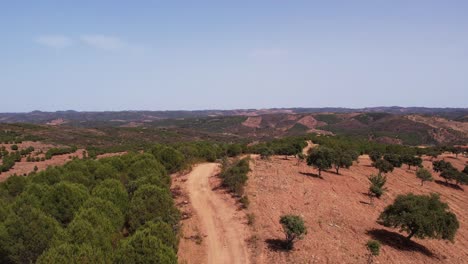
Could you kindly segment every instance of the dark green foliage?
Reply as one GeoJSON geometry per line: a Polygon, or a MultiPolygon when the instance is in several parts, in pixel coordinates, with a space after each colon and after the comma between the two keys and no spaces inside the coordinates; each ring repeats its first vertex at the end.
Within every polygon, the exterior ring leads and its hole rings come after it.
{"type": "Polygon", "coordinates": [[[307,234],[307,229],[302,218],[300,216],[294,215],[283,215],[280,219],[280,224],[281,224],[286,237],[286,244],[288,249],[292,249],[293,247],[294,241],[297,239],[302,239],[303,236],[307,234]]]}
{"type": "Polygon", "coordinates": [[[380,242],[375,240],[369,240],[366,244],[367,248],[371,254],[372,255],[374,256],[378,256],[380,254],[380,250],[381,246],[380,242]]]}
{"type": "Polygon", "coordinates": [[[383,159],[389,162],[394,167],[398,167],[398,168],[402,166],[402,160],[400,155],[394,154],[385,154],[383,157],[383,159]]]}
{"type": "Polygon", "coordinates": [[[445,160],[439,160],[441,161],[436,161],[432,162],[433,166],[433,170],[436,172],[443,172],[445,170],[456,170],[450,162],[443,161],[445,160]]]}
{"type": "Polygon", "coordinates": [[[7,259],[14,263],[33,263],[43,251],[48,248],[52,238],[60,228],[60,226],[56,220],[48,216],[38,209],[28,206],[24,206],[8,216],[3,225],[0,224],[0,235],[0,248],[8,254],[7,259]]]}
{"type": "Polygon", "coordinates": [[[129,200],[128,195],[123,185],[119,181],[112,179],[107,179],[98,184],[92,191],[92,196],[100,198],[111,202],[120,209],[122,213],[125,213],[128,207],[129,200]]]}
{"type": "Polygon", "coordinates": [[[402,164],[403,163],[408,165],[408,169],[411,169],[411,166],[415,166],[418,167],[422,166],[422,159],[419,157],[418,157],[411,155],[407,154],[402,156],[401,157],[402,164]]]}
{"type": "Polygon", "coordinates": [[[151,232],[145,232],[145,230],[138,230],[135,234],[121,241],[116,251],[114,263],[119,264],[141,264],[145,263],[164,264],[177,264],[177,256],[172,248],[164,244],[160,238],[151,232]]]}
{"type": "Polygon", "coordinates": [[[166,147],[158,145],[152,148],[151,153],[155,156],[157,160],[159,160],[169,173],[173,173],[178,171],[184,167],[185,161],[183,154],[179,151],[171,147],[166,147]]]}
{"type": "Polygon", "coordinates": [[[153,185],[145,184],[140,187],[134,194],[130,202],[128,213],[127,215],[129,228],[131,232],[133,232],[148,221],[152,221],[161,220],[175,227],[179,219],[179,212],[175,207],[171,196],[168,190],[153,185]]]}
{"type": "MultiPolygon", "coordinates": [[[[0,249],[0,263],[34,263],[40,254],[39,263],[113,263],[115,251],[129,229],[132,233],[144,230],[143,237],[158,240],[156,244],[136,243],[132,245],[131,252],[142,257],[141,252],[147,250],[150,254],[149,260],[156,261],[158,256],[164,259],[168,256],[172,264],[176,260],[178,220],[179,215],[169,191],[170,179],[161,163],[151,154],[132,154],[100,160],[74,160],[61,167],[51,167],[37,173],[32,173],[26,177],[13,176],[0,184],[0,249]],[[162,253],[153,252],[159,249],[161,244],[164,249],[162,253]]],[[[126,240],[131,241],[132,236],[126,240]]]]}
{"type": "Polygon", "coordinates": [[[424,168],[419,168],[416,173],[417,179],[418,177],[421,181],[421,186],[423,185],[425,181],[433,181],[433,178],[431,172],[424,168]]]}
{"type": "Polygon", "coordinates": [[[358,156],[357,154],[347,150],[335,149],[333,155],[334,155],[333,164],[336,170],[336,173],[339,174],[339,169],[342,168],[348,168],[352,166],[354,160],[356,160],[358,156]]]}
{"type": "Polygon", "coordinates": [[[11,148],[11,150],[16,151],[18,150],[18,146],[16,145],[12,145],[11,148]]]}
{"type": "Polygon", "coordinates": [[[16,174],[7,178],[4,183],[0,186],[0,188],[6,191],[10,196],[15,197],[21,193],[26,188],[27,182],[27,178],[22,176],[17,176],[16,174]]]}
{"type": "Polygon", "coordinates": [[[227,149],[227,155],[230,157],[234,157],[239,155],[242,154],[242,146],[239,144],[230,144],[227,149]]]}
{"type": "Polygon", "coordinates": [[[468,174],[468,165],[465,165],[465,166],[462,172],[466,174],[468,174]]]}
{"type": "Polygon", "coordinates": [[[244,186],[248,179],[247,175],[250,170],[248,157],[243,159],[234,161],[232,164],[224,163],[220,175],[222,182],[223,186],[227,188],[230,191],[238,195],[242,195],[243,193],[244,186]]]}
{"type": "Polygon", "coordinates": [[[376,162],[380,159],[382,158],[382,154],[380,152],[376,151],[371,151],[373,152],[369,153],[369,158],[373,161],[371,162],[376,162]]]}
{"type": "Polygon", "coordinates": [[[386,184],[387,177],[383,175],[379,173],[380,174],[374,175],[372,175],[368,178],[370,183],[369,192],[369,194],[378,198],[380,198],[386,190],[387,189],[383,186],[386,184]]]}
{"type": "Polygon", "coordinates": [[[52,216],[63,225],[67,225],[73,218],[75,213],[88,198],[89,196],[88,191],[85,186],[78,184],[64,182],[60,182],[52,187],[46,195],[45,193],[42,207],[45,212],[52,216]]]}
{"type": "Polygon", "coordinates": [[[75,152],[77,149],[77,147],[73,146],[75,147],[63,148],[52,148],[48,150],[45,154],[45,158],[47,159],[51,159],[53,156],[58,155],[69,154],[75,152]]]}
{"type": "Polygon", "coordinates": [[[319,176],[321,176],[321,171],[326,170],[331,168],[335,159],[334,151],[332,149],[325,147],[320,146],[312,149],[308,157],[307,158],[307,163],[309,166],[313,166],[317,168],[319,173],[319,176]]]}
{"type": "Polygon", "coordinates": [[[446,203],[442,202],[437,194],[425,195],[415,195],[411,193],[397,196],[393,204],[386,207],[379,217],[379,221],[386,227],[398,228],[402,231],[408,233],[408,239],[414,236],[422,239],[426,238],[431,238],[448,240],[453,242],[456,233],[459,227],[459,224],[456,215],[449,211],[449,207],[446,203]]]}
{"type": "Polygon", "coordinates": [[[386,173],[391,172],[394,170],[394,166],[389,162],[386,160],[380,159],[373,163],[372,165],[379,170],[379,174],[382,173],[386,173]]]}
{"type": "Polygon", "coordinates": [[[76,264],[95,264],[93,263],[111,264],[112,262],[110,258],[104,254],[102,250],[94,247],[88,244],[73,244],[65,243],[51,248],[46,251],[38,258],[37,263],[40,264],[59,264],[63,263],[76,264]]]}
{"type": "Polygon", "coordinates": [[[458,184],[468,184],[468,175],[465,173],[458,171],[450,162],[446,162],[442,160],[438,161],[434,161],[433,164],[433,170],[436,172],[440,172],[440,176],[446,180],[446,182],[454,181],[458,184]]]}

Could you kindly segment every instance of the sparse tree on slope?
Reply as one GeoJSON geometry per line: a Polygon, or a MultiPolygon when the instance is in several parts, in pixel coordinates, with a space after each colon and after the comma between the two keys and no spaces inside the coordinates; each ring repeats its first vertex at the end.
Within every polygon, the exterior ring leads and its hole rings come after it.
{"type": "Polygon", "coordinates": [[[283,215],[280,219],[280,223],[286,236],[286,243],[288,249],[292,249],[294,244],[295,239],[301,239],[306,233],[307,235],[307,229],[302,218],[300,216],[294,215],[283,215]]]}
{"type": "Polygon", "coordinates": [[[423,186],[424,182],[427,181],[433,181],[433,179],[432,175],[427,169],[423,168],[419,168],[416,173],[417,179],[418,177],[421,181],[421,186],[423,186]]]}
{"type": "Polygon", "coordinates": [[[332,149],[325,147],[317,147],[312,149],[307,159],[307,163],[309,166],[313,166],[317,168],[319,173],[319,176],[321,176],[321,171],[326,170],[331,168],[334,160],[334,153],[332,149]]]}
{"type": "Polygon", "coordinates": [[[386,227],[400,228],[400,230],[408,233],[407,239],[410,239],[414,236],[421,239],[430,238],[448,240],[452,242],[459,227],[459,223],[455,214],[449,211],[448,204],[441,202],[438,194],[424,195],[415,195],[411,193],[404,195],[398,195],[393,204],[386,207],[379,217],[379,221],[386,227]]]}

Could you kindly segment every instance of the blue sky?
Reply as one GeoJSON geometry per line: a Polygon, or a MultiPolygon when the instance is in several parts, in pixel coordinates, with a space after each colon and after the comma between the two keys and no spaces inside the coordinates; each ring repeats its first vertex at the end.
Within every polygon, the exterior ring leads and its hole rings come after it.
{"type": "Polygon", "coordinates": [[[0,112],[19,112],[35,110],[154,110],[340,106],[345,107],[390,106],[468,107],[468,1],[392,1],[388,0],[356,1],[126,1],[18,1],[0,2],[0,87],[1,95],[0,112]]]}

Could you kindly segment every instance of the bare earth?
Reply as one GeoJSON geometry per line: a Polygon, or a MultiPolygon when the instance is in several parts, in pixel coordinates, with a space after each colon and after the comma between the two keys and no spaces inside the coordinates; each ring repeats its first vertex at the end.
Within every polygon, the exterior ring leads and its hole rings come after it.
{"type": "MultiPolygon", "coordinates": [[[[286,159],[276,156],[269,161],[254,158],[251,162],[252,171],[249,175],[247,191],[250,201],[248,212],[255,214],[255,223],[251,229],[251,263],[368,263],[368,253],[365,244],[369,239],[379,240],[382,244],[380,255],[374,259],[375,263],[468,263],[468,211],[466,207],[468,200],[468,190],[445,186],[441,177],[433,173],[435,181],[422,185],[415,175],[415,169],[408,170],[406,165],[387,175],[388,192],[379,200],[375,200],[373,205],[369,205],[369,198],[366,194],[369,186],[367,176],[376,173],[376,169],[370,166],[371,162],[368,156],[359,156],[359,163],[355,163],[350,169],[340,169],[341,176],[331,171],[322,173],[322,179],[316,176],[316,170],[292,158],[286,159]],[[399,233],[397,229],[386,228],[378,224],[376,220],[385,207],[393,202],[397,195],[409,193],[422,194],[439,193],[443,201],[448,203],[451,210],[457,215],[460,225],[454,244],[439,240],[425,239],[412,239],[413,243],[405,244],[405,233],[399,233]],[[308,233],[303,240],[299,240],[292,251],[288,252],[278,246],[285,237],[278,220],[282,214],[296,214],[303,217],[308,227],[308,233]]],[[[443,158],[459,169],[463,168],[468,159],[459,155],[458,159],[452,155],[444,154],[443,158]]],[[[432,170],[431,161],[425,156],[424,166],[432,170]]],[[[468,189],[467,185],[461,188],[468,189]]]]}
{"type": "MultiPolygon", "coordinates": [[[[237,208],[238,206],[232,197],[219,188],[219,179],[215,176],[219,171],[219,165],[215,163],[206,163],[197,165],[185,178],[176,179],[177,183],[175,185],[183,188],[187,191],[190,202],[182,212],[193,215],[188,219],[183,221],[182,235],[183,237],[179,246],[179,259],[180,263],[206,263],[210,264],[227,263],[240,263],[238,264],[250,263],[249,257],[249,253],[246,241],[248,233],[248,229],[245,223],[245,213],[237,208]]],[[[187,201],[181,203],[187,205],[187,201]]]]}

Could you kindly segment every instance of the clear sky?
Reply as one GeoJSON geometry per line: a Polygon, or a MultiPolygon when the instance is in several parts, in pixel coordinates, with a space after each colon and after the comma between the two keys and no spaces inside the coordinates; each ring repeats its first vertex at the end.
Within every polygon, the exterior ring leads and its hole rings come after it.
{"type": "Polygon", "coordinates": [[[29,1],[16,0],[0,2],[0,112],[10,112],[40,110],[154,110],[340,106],[345,107],[390,106],[468,107],[468,1],[432,0],[412,0],[274,1],[241,1],[175,1],[104,1],[65,1],[29,1]]]}

